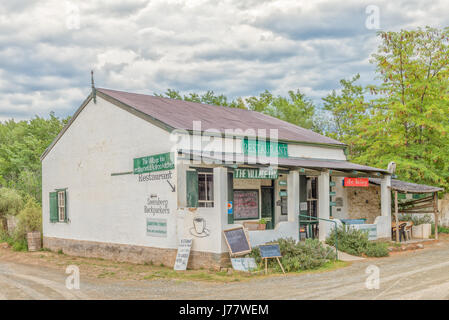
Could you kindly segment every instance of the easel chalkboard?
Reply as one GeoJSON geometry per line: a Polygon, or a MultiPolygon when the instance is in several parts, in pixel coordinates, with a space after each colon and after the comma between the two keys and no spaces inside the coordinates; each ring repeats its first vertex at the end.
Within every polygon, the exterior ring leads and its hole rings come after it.
{"type": "Polygon", "coordinates": [[[245,232],[243,227],[237,227],[232,229],[222,230],[231,256],[243,255],[251,252],[251,248],[248,237],[245,232]]]}
{"type": "Polygon", "coordinates": [[[267,275],[267,271],[268,267],[267,266],[268,262],[267,262],[269,258],[276,258],[276,259],[280,266],[284,274],[286,274],[285,273],[284,269],[279,259],[281,257],[282,257],[280,250],[279,244],[275,243],[271,244],[260,245],[259,247],[260,253],[262,260],[265,260],[265,272],[267,275]]]}

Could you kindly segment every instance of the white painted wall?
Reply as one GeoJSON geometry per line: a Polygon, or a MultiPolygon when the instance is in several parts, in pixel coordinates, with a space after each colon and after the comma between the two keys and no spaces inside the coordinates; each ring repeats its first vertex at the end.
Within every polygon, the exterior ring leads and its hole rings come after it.
{"type": "MultiPolygon", "coordinates": [[[[138,182],[138,176],[131,174],[111,177],[111,173],[127,172],[133,170],[133,158],[162,153],[170,151],[169,133],[97,97],[97,105],[91,101],[79,115],[42,162],[43,190],[43,230],[44,236],[70,239],[171,248],[177,247],[176,224],[176,192],[172,192],[166,180],[142,182],[138,182]],[[168,229],[166,238],[146,236],[146,218],[154,215],[143,213],[147,198],[154,193],[163,200],[167,200],[171,214],[155,214],[154,218],[167,218],[168,229]],[[69,223],[49,223],[49,193],[56,188],[67,188],[67,202],[69,223]]],[[[176,180],[176,171],[173,171],[172,185],[176,180]]]]}
{"type": "MultiPolygon", "coordinates": [[[[185,207],[185,171],[189,165],[176,159],[176,168],[172,172],[171,184],[178,186],[173,193],[166,180],[139,182],[138,175],[131,174],[111,176],[112,173],[132,172],[134,158],[168,152],[175,150],[174,141],[169,133],[98,97],[97,103],[89,102],[42,162],[43,192],[43,234],[47,237],[136,245],[165,248],[176,248],[180,237],[194,237],[193,250],[218,253],[227,251],[221,230],[235,226],[227,224],[226,174],[227,170],[223,168],[214,168],[214,208],[201,208],[191,211],[185,207]],[[68,223],[49,223],[49,193],[60,188],[67,188],[68,223]],[[157,237],[146,235],[146,218],[167,219],[167,237],[157,237]],[[144,207],[151,194],[168,203],[169,214],[159,214],[145,213],[144,207]],[[192,236],[193,221],[196,217],[204,219],[207,231],[203,237],[192,236]]],[[[298,171],[288,176],[289,210],[289,217],[283,217],[286,221],[279,223],[274,230],[256,233],[251,237],[257,243],[265,239],[286,236],[297,237],[297,214],[299,206],[298,171]]],[[[302,157],[340,159],[344,157],[342,150],[298,145],[289,145],[289,155],[293,157],[302,157]]],[[[215,143],[208,145],[216,151],[218,145],[233,145],[220,143],[221,138],[216,138],[215,143]]],[[[240,138],[232,148],[237,152],[242,151],[240,138]]],[[[276,201],[278,198],[278,185],[276,180],[276,201]]],[[[259,188],[263,181],[257,181],[259,188]]]]}

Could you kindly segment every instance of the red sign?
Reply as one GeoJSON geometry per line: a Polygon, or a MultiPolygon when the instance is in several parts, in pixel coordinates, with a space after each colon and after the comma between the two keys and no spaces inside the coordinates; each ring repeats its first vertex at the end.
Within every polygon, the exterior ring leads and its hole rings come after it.
{"type": "Polygon", "coordinates": [[[344,186],[347,187],[368,187],[369,185],[369,179],[367,178],[351,178],[345,177],[344,180],[344,186]]]}

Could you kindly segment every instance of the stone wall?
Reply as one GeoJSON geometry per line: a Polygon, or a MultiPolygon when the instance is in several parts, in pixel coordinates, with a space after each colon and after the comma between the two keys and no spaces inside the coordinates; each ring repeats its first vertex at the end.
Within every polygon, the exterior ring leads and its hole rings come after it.
{"type": "MultiPolygon", "coordinates": [[[[79,240],[66,239],[50,237],[43,237],[43,247],[55,251],[61,250],[66,254],[76,256],[95,258],[101,258],[123,262],[128,262],[140,264],[147,263],[152,263],[157,265],[162,264],[170,267],[174,266],[177,249],[169,249],[150,247],[99,242],[79,240]]],[[[189,269],[213,269],[217,270],[222,267],[228,267],[230,264],[229,254],[225,253],[220,254],[207,252],[191,251],[188,266],[189,269]]]]}
{"type": "Polygon", "coordinates": [[[356,219],[365,218],[368,224],[374,223],[375,218],[381,214],[380,186],[370,186],[368,187],[347,187],[346,189],[348,205],[347,207],[349,219],[356,219]]]}

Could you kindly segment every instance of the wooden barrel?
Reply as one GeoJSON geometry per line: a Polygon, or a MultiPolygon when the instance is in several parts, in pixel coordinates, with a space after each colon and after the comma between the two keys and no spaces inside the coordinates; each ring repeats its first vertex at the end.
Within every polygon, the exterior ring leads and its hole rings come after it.
{"type": "Polygon", "coordinates": [[[38,231],[34,231],[36,232],[31,232],[27,233],[27,239],[28,247],[28,251],[39,251],[41,248],[41,233],[38,231]]]}

